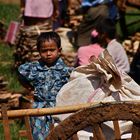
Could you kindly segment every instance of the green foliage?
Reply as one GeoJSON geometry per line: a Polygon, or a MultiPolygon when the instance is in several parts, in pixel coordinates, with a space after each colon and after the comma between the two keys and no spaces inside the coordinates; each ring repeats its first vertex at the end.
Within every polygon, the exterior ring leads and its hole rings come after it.
{"type": "MultiPolygon", "coordinates": [[[[127,23],[128,34],[131,35],[138,31],[140,31],[140,15],[138,16],[130,17],[129,18],[128,25],[127,23]],[[133,18],[135,17],[135,19],[133,18]]],[[[128,17],[129,16],[125,17],[128,18],[128,17]]]]}
{"type": "MultiPolygon", "coordinates": [[[[126,11],[125,17],[126,23],[126,27],[128,32],[128,36],[132,36],[133,35],[137,32],[140,31],[140,9],[132,8],[128,7],[128,9],[126,11]]],[[[120,28],[120,24],[118,20],[117,25],[117,34],[121,37],[122,37],[123,40],[122,41],[124,40],[123,35],[123,34],[120,28]]]]}
{"type": "Polygon", "coordinates": [[[8,45],[4,44],[0,44],[0,67],[1,65],[0,71],[0,75],[3,76],[4,76],[5,80],[9,82],[8,83],[7,89],[11,91],[20,91],[22,88],[17,79],[16,72],[13,66],[14,64],[13,52],[14,48],[10,48],[8,45]]]}
{"type": "Polygon", "coordinates": [[[7,28],[11,20],[17,20],[19,16],[19,5],[11,4],[13,5],[9,4],[6,4],[0,3],[0,20],[2,20],[6,23],[5,24],[7,28]]]}
{"type": "MultiPolygon", "coordinates": [[[[8,90],[15,91],[19,91],[21,89],[21,85],[19,83],[17,79],[15,70],[13,69],[14,61],[13,53],[14,51],[14,46],[10,47],[8,44],[0,43],[0,67],[1,65],[0,72],[0,77],[1,75],[5,77],[6,81],[8,81],[8,90]]],[[[7,29],[9,25],[10,21],[15,20],[17,20],[19,15],[19,6],[17,5],[11,4],[13,5],[9,4],[6,4],[0,3],[0,16],[1,20],[3,20],[5,24],[6,28],[7,29]]]]}
{"type": "Polygon", "coordinates": [[[140,9],[132,8],[128,10],[127,9],[126,16],[126,21],[128,32],[130,35],[134,34],[135,32],[140,31],[140,9]]]}
{"type": "MultiPolygon", "coordinates": [[[[15,92],[21,91],[22,90],[22,86],[18,83],[16,72],[13,66],[14,66],[14,59],[13,55],[15,47],[16,46],[10,46],[1,42],[0,45],[0,76],[3,76],[8,83],[7,90],[15,92]]],[[[10,21],[15,20],[17,20],[19,15],[19,6],[17,5],[13,5],[0,3],[0,20],[2,20],[5,24],[5,28],[7,29],[9,25],[10,21]]],[[[19,138],[18,131],[24,128],[24,125],[18,121],[12,121],[14,122],[10,122],[11,139],[14,140],[27,140],[27,138],[19,138]]],[[[0,121],[0,140],[4,140],[4,133],[2,124],[0,121]]]]}

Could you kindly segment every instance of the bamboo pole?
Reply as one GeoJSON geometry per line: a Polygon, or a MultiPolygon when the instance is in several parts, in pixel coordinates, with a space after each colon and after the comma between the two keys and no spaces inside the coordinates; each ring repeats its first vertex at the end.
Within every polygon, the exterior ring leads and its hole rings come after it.
{"type": "MultiPolygon", "coordinates": [[[[72,113],[84,108],[92,106],[98,104],[99,102],[97,103],[90,103],[75,105],[65,106],[61,107],[47,108],[30,109],[26,109],[14,110],[8,110],[7,113],[8,118],[15,118],[27,116],[37,116],[50,115],[63,114],[68,113],[72,113]]],[[[1,112],[0,114],[0,120],[2,117],[1,112]]]]}
{"type": "MultiPolygon", "coordinates": [[[[51,115],[61,114],[72,113],[88,107],[92,107],[94,104],[94,106],[103,104],[103,105],[108,104],[112,103],[110,104],[124,103],[128,103],[128,104],[133,102],[134,103],[140,103],[140,101],[138,100],[132,100],[130,101],[109,101],[101,102],[87,103],[75,105],[63,106],[59,107],[47,108],[29,109],[12,110],[7,111],[7,114],[8,118],[15,118],[27,116],[36,116],[51,115]]],[[[0,119],[2,119],[2,116],[0,112],[0,119]]]]}

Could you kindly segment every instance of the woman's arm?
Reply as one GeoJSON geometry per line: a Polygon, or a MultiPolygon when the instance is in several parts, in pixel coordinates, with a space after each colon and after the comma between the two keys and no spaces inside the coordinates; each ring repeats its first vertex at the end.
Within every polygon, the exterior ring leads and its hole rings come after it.
{"type": "Polygon", "coordinates": [[[26,0],[20,0],[20,13],[21,17],[24,15],[25,5],[26,0]]]}
{"type": "Polygon", "coordinates": [[[52,0],[54,9],[53,10],[53,15],[52,16],[53,20],[57,20],[56,19],[59,15],[59,4],[58,0],[52,0]]]}

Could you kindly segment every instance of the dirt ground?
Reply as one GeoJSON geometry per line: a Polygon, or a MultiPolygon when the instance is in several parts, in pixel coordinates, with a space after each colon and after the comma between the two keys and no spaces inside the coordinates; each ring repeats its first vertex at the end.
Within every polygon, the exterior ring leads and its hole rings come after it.
{"type": "Polygon", "coordinates": [[[19,4],[20,0],[0,0],[0,2],[7,3],[9,3],[12,4],[10,3],[15,4],[19,4]]]}

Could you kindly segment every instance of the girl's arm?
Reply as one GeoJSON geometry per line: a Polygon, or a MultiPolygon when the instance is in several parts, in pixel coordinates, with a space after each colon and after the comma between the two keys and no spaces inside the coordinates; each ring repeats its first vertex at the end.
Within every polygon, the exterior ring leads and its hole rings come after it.
{"type": "Polygon", "coordinates": [[[26,78],[18,72],[18,79],[21,85],[29,91],[32,92],[30,91],[34,91],[34,88],[26,78]]]}

